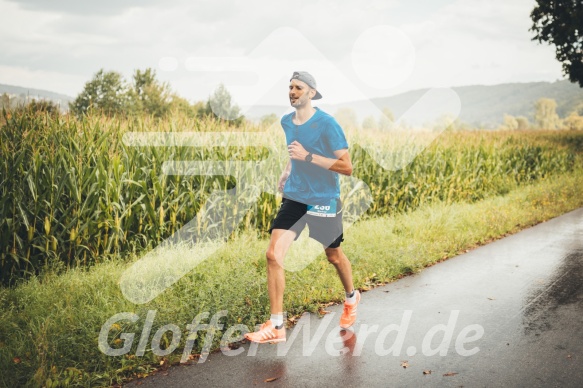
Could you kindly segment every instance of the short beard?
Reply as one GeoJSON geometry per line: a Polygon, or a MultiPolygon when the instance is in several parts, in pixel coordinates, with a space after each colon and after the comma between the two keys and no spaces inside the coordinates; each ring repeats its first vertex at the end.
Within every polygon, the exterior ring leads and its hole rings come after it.
{"type": "Polygon", "coordinates": [[[306,104],[311,100],[308,96],[308,94],[306,94],[298,99],[297,98],[295,103],[292,103],[290,99],[290,105],[295,108],[301,107],[302,106],[306,104]]]}

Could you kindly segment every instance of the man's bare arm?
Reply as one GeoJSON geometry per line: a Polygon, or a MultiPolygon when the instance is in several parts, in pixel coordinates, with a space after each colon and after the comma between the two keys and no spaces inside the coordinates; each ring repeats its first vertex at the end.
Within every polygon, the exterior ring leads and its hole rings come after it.
{"type": "Polygon", "coordinates": [[[278,183],[278,190],[283,193],[283,188],[290,174],[292,165],[291,163],[291,159],[290,159],[287,164],[280,177],[278,183]]]}
{"type": "MultiPolygon", "coordinates": [[[[335,158],[328,158],[321,155],[312,154],[313,156],[311,163],[323,168],[345,175],[350,176],[353,169],[349,153],[347,149],[343,149],[334,151],[335,158]]],[[[308,153],[299,142],[295,141],[288,146],[288,151],[291,159],[304,161],[308,153]]]]}

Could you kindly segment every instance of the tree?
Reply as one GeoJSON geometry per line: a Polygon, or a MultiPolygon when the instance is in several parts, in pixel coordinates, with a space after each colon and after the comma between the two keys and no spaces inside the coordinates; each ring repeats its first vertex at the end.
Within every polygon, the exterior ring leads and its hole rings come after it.
{"type": "Polygon", "coordinates": [[[508,130],[517,130],[518,128],[518,122],[516,118],[514,116],[505,114],[504,117],[503,129],[508,130]]]}
{"type": "Polygon", "coordinates": [[[196,118],[201,117],[205,109],[205,103],[201,101],[192,104],[187,100],[185,98],[181,97],[176,94],[172,94],[171,98],[169,114],[174,113],[185,116],[191,118],[196,118]]]}
{"type": "Polygon", "coordinates": [[[377,123],[374,117],[375,116],[368,116],[363,120],[362,124],[362,128],[365,129],[376,129],[377,127],[377,123]]]}
{"type": "Polygon", "coordinates": [[[540,43],[544,42],[555,45],[556,51],[556,59],[562,63],[563,73],[569,76],[570,82],[578,82],[581,87],[583,87],[583,2],[579,0],[536,0],[537,4],[530,14],[533,24],[531,30],[536,34],[532,40],[536,40],[540,43]]]}
{"type": "Polygon", "coordinates": [[[134,72],[133,79],[133,84],[129,95],[133,111],[143,113],[157,117],[164,117],[169,113],[173,96],[170,87],[168,83],[160,83],[156,78],[155,70],[148,68],[142,72],[138,69],[134,72]]]}
{"type": "Polygon", "coordinates": [[[583,117],[578,115],[577,112],[572,112],[568,117],[564,119],[564,123],[566,128],[572,130],[583,130],[583,117]]]}
{"type": "Polygon", "coordinates": [[[33,99],[29,104],[23,107],[23,109],[29,112],[34,113],[43,113],[49,114],[53,116],[56,116],[60,114],[60,110],[58,105],[52,101],[48,100],[42,100],[38,101],[33,99]]]}
{"type": "Polygon", "coordinates": [[[231,122],[236,125],[240,125],[244,120],[244,116],[240,115],[240,108],[236,105],[232,105],[231,100],[231,95],[223,84],[220,84],[215,91],[209,98],[207,102],[206,111],[207,114],[213,114],[221,120],[226,120],[231,122]]]}
{"type": "Polygon", "coordinates": [[[269,127],[275,123],[279,121],[279,117],[274,113],[273,113],[266,115],[262,116],[260,120],[263,127],[269,127]]]}
{"type": "Polygon", "coordinates": [[[193,104],[171,91],[169,83],[157,81],[155,70],[148,68],[142,71],[138,69],[134,72],[131,83],[127,83],[119,73],[112,71],[106,72],[102,69],[98,71],[90,81],[86,83],[84,89],[73,102],[69,104],[71,112],[77,115],[86,114],[92,110],[97,110],[108,115],[121,114],[125,116],[140,115],[150,115],[160,119],[175,113],[192,118],[198,118],[212,114],[213,110],[212,106],[217,108],[219,112],[224,113],[228,117],[234,117],[233,123],[240,124],[244,121],[244,117],[239,117],[239,108],[231,105],[231,98],[229,93],[222,85],[206,103],[201,101],[193,104]]]}
{"type": "Polygon", "coordinates": [[[557,105],[554,99],[542,98],[537,100],[535,104],[535,121],[537,125],[540,129],[559,129],[561,125],[560,119],[556,112],[557,105]]]}
{"type": "Polygon", "coordinates": [[[160,118],[166,117],[172,112],[178,112],[192,118],[199,117],[204,108],[204,103],[200,102],[192,105],[185,99],[172,92],[168,83],[163,83],[157,80],[155,71],[150,68],[143,70],[136,69],[129,85],[118,72],[106,72],[102,69],[96,73],[92,80],[86,83],[84,89],[70,105],[71,112],[78,115],[85,114],[94,109],[99,110],[106,114],[140,115],[145,114],[160,118]]]}
{"type": "Polygon", "coordinates": [[[394,116],[392,112],[389,108],[386,107],[382,109],[382,113],[379,118],[378,127],[381,130],[388,130],[392,128],[393,126],[394,120],[394,116]]]}
{"type": "Polygon", "coordinates": [[[336,120],[340,126],[346,129],[351,128],[358,128],[357,116],[355,111],[349,107],[345,107],[337,110],[334,116],[336,120]]]}
{"type": "Polygon", "coordinates": [[[437,117],[433,125],[433,132],[440,132],[445,131],[452,132],[458,130],[461,125],[461,121],[450,113],[445,113],[437,117]]]}
{"type": "Polygon", "coordinates": [[[523,116],[517,116],[516,119],[518,127],[516,128],[519,130],[526,130],[530,128],[530,124],[528,118],[527,118],[523,116]]]}
{"type": "Polygon", "coordinates": [[[94,109],[100,110],[104,113],[108,115],[123,113],[128,107],[127,87],[120,73],[112,71],[106,72],[102,68],[94,75],[93,79],[86,83],[83,90],[69,106],[72,113],[79,115],[85,114],[94,109]]]}
{"type": "Polygon", "coordinates": [[[10,107],[10,96],[9,96],[5,93],[3,93],[1,97],[0,95],[0,109],[9,109],[10,107]]]}
{"type": "Polygon", "coordinates": [[[573,112],[581,116],[582,114],[583,116],[583,102],[579,102],[573,109],[572,112],[573,112]]]}

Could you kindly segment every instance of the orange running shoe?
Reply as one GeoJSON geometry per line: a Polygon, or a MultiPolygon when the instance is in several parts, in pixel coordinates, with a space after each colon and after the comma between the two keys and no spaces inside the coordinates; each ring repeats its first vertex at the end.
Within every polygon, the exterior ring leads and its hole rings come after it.
{"type": "Polygon", "coordinates": [[[251,333],[246,333],[245,338],[253,342],[262,343],[271,343],[286,342],[286,332],[284,326],[280,329],[276,329],[272,324],[271,320],[269,320],[262,325],[258,331],[251,333]]]}
{"type": "Polygon", "coordinates": [[[344,302],[344,309],[340,321],[340,327],[345,329],[353,325],[356,319],[357,311],[357,305],[359,304],[361,296],[359,291],[355,289],[356,295],[356,303],[351,304],[344,302]]]}

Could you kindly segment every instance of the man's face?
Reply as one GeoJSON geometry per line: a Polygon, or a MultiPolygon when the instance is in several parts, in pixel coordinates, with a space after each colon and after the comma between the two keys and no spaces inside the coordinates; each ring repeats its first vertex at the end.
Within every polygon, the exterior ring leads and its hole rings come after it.
{"type": "Polygon", "coordinates": [[[291,106],[298,108],[307,104],[310,100],[313,95],[315,95],[315,91],[302,81],[291,79],[289,87],[289,95],[291,106]]]}

